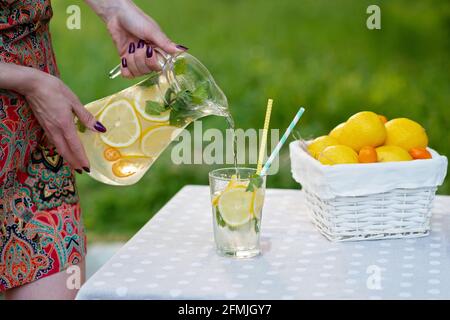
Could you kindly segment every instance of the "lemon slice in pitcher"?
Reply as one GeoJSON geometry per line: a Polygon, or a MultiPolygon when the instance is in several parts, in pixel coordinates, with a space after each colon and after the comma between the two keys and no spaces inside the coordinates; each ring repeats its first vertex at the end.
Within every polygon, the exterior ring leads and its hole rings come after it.
{"type": "Polygon", "coordinates": [[[232,188],[223,192],[218,201],[218,207],[221,215],[224,221],[230,226],[235,227],[240,226],[246,223],[250,220],[251,216],[250,210],[252,203],[252,192],[246,192],[246,189],[242,187],[232,188]]]}
{"type": "Polygon", "coordinates": [[[159,125],[148,128],[144,133],[141,142],[141,150],[144,155],[155,158],[169,145],[172,140],[178,133],[178,132],[183,129],[172,126],[164,125],[159,125]]]}
{"type": "Polygon", "coordinates": [[[140,137],[141,131],[140,124],[135,111],[131,104],[127,100],[123,99],[112,103],[106,107],[100,115],[99,120],[108,130],[100,136],[103,142],[109,146],[118,148],[132,145],[140,137]]]}
{"type": "Polygon", "coordinates": [[[165,122],[169,120],[170,114],[170,110],[163,112],[158,115],[148,114],[145,109],[148,102],[164,103],[160,96],[159,92],[165,92],[169,85],[160,84],[160,88],[156,85],[149,87],[143,88],[137,92],[136,97],[134,100],[134,103],[137,110],[142,117],[147,120],[157,122],[165,122]]]}

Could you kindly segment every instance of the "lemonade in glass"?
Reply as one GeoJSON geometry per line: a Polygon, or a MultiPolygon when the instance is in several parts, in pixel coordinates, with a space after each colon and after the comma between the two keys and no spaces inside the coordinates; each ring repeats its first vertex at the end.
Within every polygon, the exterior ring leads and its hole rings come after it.
{"type": "Polygon", "coordinates": [[[186,53],[175,56],[159,55],[163,71],[151,73],[144,81],[117,93],[91,103],[85,106],[107,129],[107,133],[99,133],[88,130],[77,120],[77,124],[80,138],[90,161],[92,177],[104,183],[115,185],[129,185],[138,181],[145,173],[159,156],[178,135],[181,131],[193,121],[207,115],[214,115],[230,117],[226,97],[217,85],[207,69],[194,57],[186,53]]]}
{"type": "Polygon", "coordinates": [[[223,168],[212,171],[209,175],[213,221],[214,236],[217,250],[220,255],[241,258],[249,258],[260,254],[260,239],[261,215],[264,201],[265,189],[265,176],[261,177],[255,175],[256,170],[251,168],[223,168]]]}

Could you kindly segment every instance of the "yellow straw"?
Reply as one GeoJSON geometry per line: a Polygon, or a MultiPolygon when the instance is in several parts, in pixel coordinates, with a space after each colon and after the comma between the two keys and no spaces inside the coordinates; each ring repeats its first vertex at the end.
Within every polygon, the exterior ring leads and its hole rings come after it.
{"type": "Polygon", "coordinates": [[[267,106],[264,125],[262,138],[260,146],[258,161],[257,166],[257,175],[261,172],[264,159],[265,149],[266,149],[267,137],[270,120],[271,112],[273,101],[272,99],[269,99],[267,105],[267,106]]]}

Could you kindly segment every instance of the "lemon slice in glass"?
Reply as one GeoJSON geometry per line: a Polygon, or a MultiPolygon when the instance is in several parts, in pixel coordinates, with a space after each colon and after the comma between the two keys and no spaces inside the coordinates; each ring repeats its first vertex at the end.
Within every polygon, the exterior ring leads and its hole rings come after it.
{"type": "Polygon", "coordinates": [[[227,190],[223,192],[218,201],[218,207],[221,215],[224,221],[230,226],[235,227],[240,226],[246,223],[250,220],[251,216],[250,210],[252,202],[252,192],[246,192],[246,189],[244,187],[239,187],[227,190]]]}
{"type": "Polygon", "coordinates": [[[256,218],[260,219],[263,206],[264,202],[264,191],[261,189],[257,189],[257,190],[252,192],[252,201],[251,208],[253,208],[253,214],[256,218]]]}
{"type": "Polygon", "coordinates": [[[232,175],[232,176],[228,184],[225,189],[226,190],[238,187],[242,187],[246,188],[248,184],[248,182],[239,180],[237,177],[237,175],[232,175]]]}
{"type": "Polygon", "coordinates": [[[155,158],[164,150],[182,129],[173,126],[163,125],[149,127],[144,133],[141,142],[141,150],[144,155],[155,158]]]}
{"type": "Polygon", "coordinates": [[[140,124],[135,111],[131,104],[126,99],[122,99],[112,103],[105,108],[99,117],[99,121],[107,128],[106,132],[100,135],[103,142],[109,146],[117,148],[126,147],[132,145],[140,137],[141,131],[140,124]]]}
{"type": "Polygon", "coordinates": [[[160,87],[154,85],[150,87],[144,87],[140,88],[135,97],[134,102],[136,109],[143,118],[150,121],[159,122],[168,122],[170,115],[170,110],[163,112],[158,115],[154,115],[146,113],[145,109],[146,107],[147,101],[151,101],[163,104],[163,101],[161,97],[160,92],[164,92],[168,89],[168,85],[160,84],[160,87]]]}

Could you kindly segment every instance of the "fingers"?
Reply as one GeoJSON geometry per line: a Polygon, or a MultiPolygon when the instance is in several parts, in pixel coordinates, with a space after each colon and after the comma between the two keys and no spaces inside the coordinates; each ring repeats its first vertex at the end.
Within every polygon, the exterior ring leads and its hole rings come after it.
{"type": "Polygon", "coordinates": [[[142,40],[138,40],[140,41],[130,43],[129,48],[127,54],[122,58],[125,62],[126,68],[122,63],[122,75],[129,78],[141,76],[149,73],[153,70],[156,71],[162,69],[157,60],[157,56],[152,46],[147,44],[142,40]]]}
{"type": "Polygon", "coordinates": [[[132,42],[129,44],[129,48],[125,58],[127,62],[127,68],[130,73],[132,77],[136,77],[141,75],[141,73],[140,73],[135,60],[135,54],[136,46],[134,42],[132,42]]]}
{"type": "Polygon", "coordinates": [[[174,54],[183,52],[189,49],[185,46],[176,44],[169,39],[155,22],[152,27],[146,29],[145,38],[144,38],[147,42],[152,43],[157,47],[161,48],[161,49],[170,54],[174,54]]]}
{"type": "Polygon", "coordinates": [[[153,46],[145,44],[143,40],[138,41],[140,42],[138,43],[144,45],[136,51],[134,59],[138,69],[142,74],[146,74],[154,70],[156,71],[161,69],[161,67],[157,60],[157,56],[155,52],[153,46]]]}
{"type": "Polygon", "coordinates": [[[81,171],[81,167],[73,154],[64,137],[63,132],[52,129],[48,130],[46,130],[47,134],[47,137],[51,143],[55,146],[59,154],[68,162],[70,166],[80,173],[81,171]]]}
{"type": "Polygon", "coordinates": [[[84,149],[78,136],[76,132],[75,126],[72,124],[66,128],[63,132],[64,137],[66,142],[66,144],[69,148],[71,152],[70,153],[76,163],[75,168],[83,168],[86,172],[90,172],[90,165],[84,149]]]}
{"type": "Polygon", "coordinates": [[[74,100],[72,100],[72,108],[75,113],[80,121],[88,128],[92,131],[97,132],[103,133],[107,131],[107,130],[103,125],[103,124],[96,120],[94,116],[81,104],[76,96],[74,96],[74,100]]]}
{"type": "Polygon", "coordinates": [[[128,62],[126,57],[122,57],[121,62],[121,75],[125,78],[129,78],[127,79],[133,78],[133,76],[129,70],[128,67],[128,62]]]}

